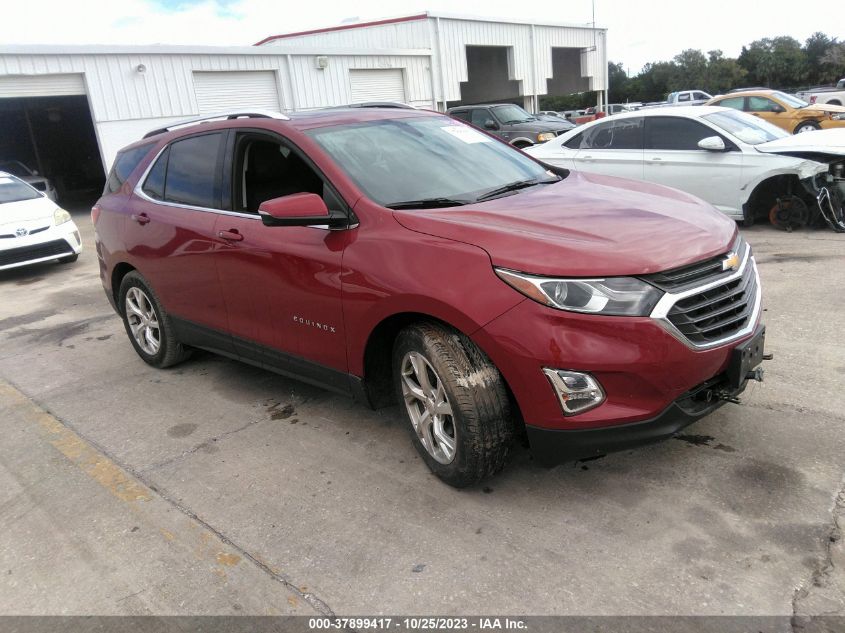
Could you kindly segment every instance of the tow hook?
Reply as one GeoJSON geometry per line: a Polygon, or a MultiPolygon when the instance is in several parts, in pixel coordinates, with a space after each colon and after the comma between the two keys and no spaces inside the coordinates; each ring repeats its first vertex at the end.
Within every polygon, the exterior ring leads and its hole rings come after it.
{"type": "Polygon", "coordinates": [[[750,380],[754,380],[759,382],[763,382],[764,376],[764,371],[762,368],[758,367],[746,373],[746,379],[750,380]]]}
{"type": "MultiPolygon", "coordinates": [[[[707,400],[709,402],[713,399],[720,400],[736,404],[740,404],[740,399],[728,391],[720,390],[708,391],[707,400]]],[[[748,371],[745,376],[746,380],[753,380],[760,382],[764,382],[764,370],[760,366],[748,371]]],[[[763,361],[771,360],[775,357],[773,353],[769,353],[762,356],[763,361]]]]}

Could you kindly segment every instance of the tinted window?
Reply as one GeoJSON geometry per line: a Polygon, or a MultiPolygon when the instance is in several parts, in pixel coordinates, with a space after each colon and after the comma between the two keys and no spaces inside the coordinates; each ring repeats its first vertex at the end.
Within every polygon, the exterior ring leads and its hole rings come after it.
{"type": "Polygon", "coordinates": [[[564,143],[564,146],[571,149],[579,149],[582,141],[583,134],[579,133],[574,136],[570,139],[564,143]]]}
{"type": "Polygon", "coordinates": [[[494,120],[492,115],[489,110],[481,108],[483,109],[475,109],[471,111],[471,117],[470,119],[471,123],[479,127],[484,128],[486,121],[490,120],[494,120]]]}
{"type": "Polygon", "coordinates": [[[219,207],[220,193],[218,186],[218,159],[222,134],[215,133],[192,137],[175,142],[170,146],[164,195],[166,201],[208,208],[219,207]]]}
{"type": "Polygon", "coordinates": [[[701,139],[718,135],[712,129],[693,120],[677,117],[648,117],[646,127],[646,149],[675,150],[699,150],[697,144],[701,139]]]}
{"type": "Polygon", "coordinates": [[[122,185],[146,155],[152,147],[152,143],[150,143],[118,153],[106,183],[106,191],[109,193],[114,193],[119,190],[122,185]]]}
{"type": "Polygon", "coordinates": [[[169,154],[169,147],[159,157],[154,165],[148,174],[142,190],[153,199],[160,200],[164,200],[165,191],[166,173],[169,154]]]}
{"type": "Polygon", "coordinates": [[[694,98],[697,100],[703,100],[711,98],[706,94],[701,92],[697,92],[695,93],[694,94],[694,98]]]}
{"type": "Polygon", "coordinates": [[[678,101],[681,102],[690,101],[690,94],[688,93],[680,93],[678,97],[678,101]]]}
{"type": "Polygon", "coordinates": [[[465,121],[469,121],[469,115],[470,115],[469,111],[464,110],[460,111],[455,111],[448,113],[452,116],[461,120],[465,121]]]}
{"type": "Polygon", "coordinates": [[[735,97],[733,98],[727,98],[722,100],[715,104],[719,106],[735,109],[740,111],[744,109],[744,97],[735,97]]]}
{"type": "Polygon", "coordinates": [[[642,117],[611,120],[594,126],[585,131],[581,143],[578,147],[582,149],[596,149],[639,150],[643,148],[643,121],[642,117]]]}

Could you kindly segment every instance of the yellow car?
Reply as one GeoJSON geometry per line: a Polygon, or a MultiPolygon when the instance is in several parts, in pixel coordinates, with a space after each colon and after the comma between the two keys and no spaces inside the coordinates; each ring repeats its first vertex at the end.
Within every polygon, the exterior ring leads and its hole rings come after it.
{"type": "Polygon", "coordinates": [[[776,90],[754,90],[715,96],[705,104],[714,105],[736,109],[759,117],[791,133],[799,133],[821,129],[838,128],[845,128],[845,107],[826,104],[810,104],[794,96],[776,90]]]}

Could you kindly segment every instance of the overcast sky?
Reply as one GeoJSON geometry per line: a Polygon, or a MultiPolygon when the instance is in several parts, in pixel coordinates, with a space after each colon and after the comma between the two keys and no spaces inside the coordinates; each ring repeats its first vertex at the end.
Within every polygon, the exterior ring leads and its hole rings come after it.
{"type": "MultiPolygon", "coordinates": [[[[20,0],[4,3],[0,25],[0,44],[148,44],[153,43],[227,45],[250,45],[268,35],[335,25],[352,18],[366,20],[431,11],[580,24],[592,22],[591,0],[563,0],[499,3],[488,0],[396,0],[390,3],[379,0],[88,0],[20,0]]],[[[609,28],[608,43],[610,60],[623,62],[633,74],[649,61],[668,60],[685,47],[704,50],[722,49],[727,56],[738,56],[742,45],[764,36],[790,35],[802,41],[818,29],[845,40],[845,3],[832,1],[801,11],[798,4],[784,0],[753,1],[747,0],[696,2],[689,0],[595,0],[596,24],[609,28]]]]}

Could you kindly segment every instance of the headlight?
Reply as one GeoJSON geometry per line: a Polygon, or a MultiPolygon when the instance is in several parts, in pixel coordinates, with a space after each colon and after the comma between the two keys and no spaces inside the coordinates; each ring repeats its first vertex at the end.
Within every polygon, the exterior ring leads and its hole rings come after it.
{"type": "Polygon", "coordinates": [[[663,292],[641,280],[629,277],[612,277],[601,279],[559,279],[529,275],[499,268],[494,270],[501,279],[526,296],[538,302],[558,309],[584,313],[623,316],[648,316],[662,296],[663,292]]]}
{"type": "Polygon", "coordinates": [[[552,132],[547,132],[543,133],[539,133],[537,136],[537,141],[543,143],[541,142],[546,142],[554,139],[557,136],[552,132]]]}
{"type": "Polygon", "coordinates": [[[54,212],[54,224],[58,226],[71,220],[71,215],[66,211],[58,207],[54,212]]]}

